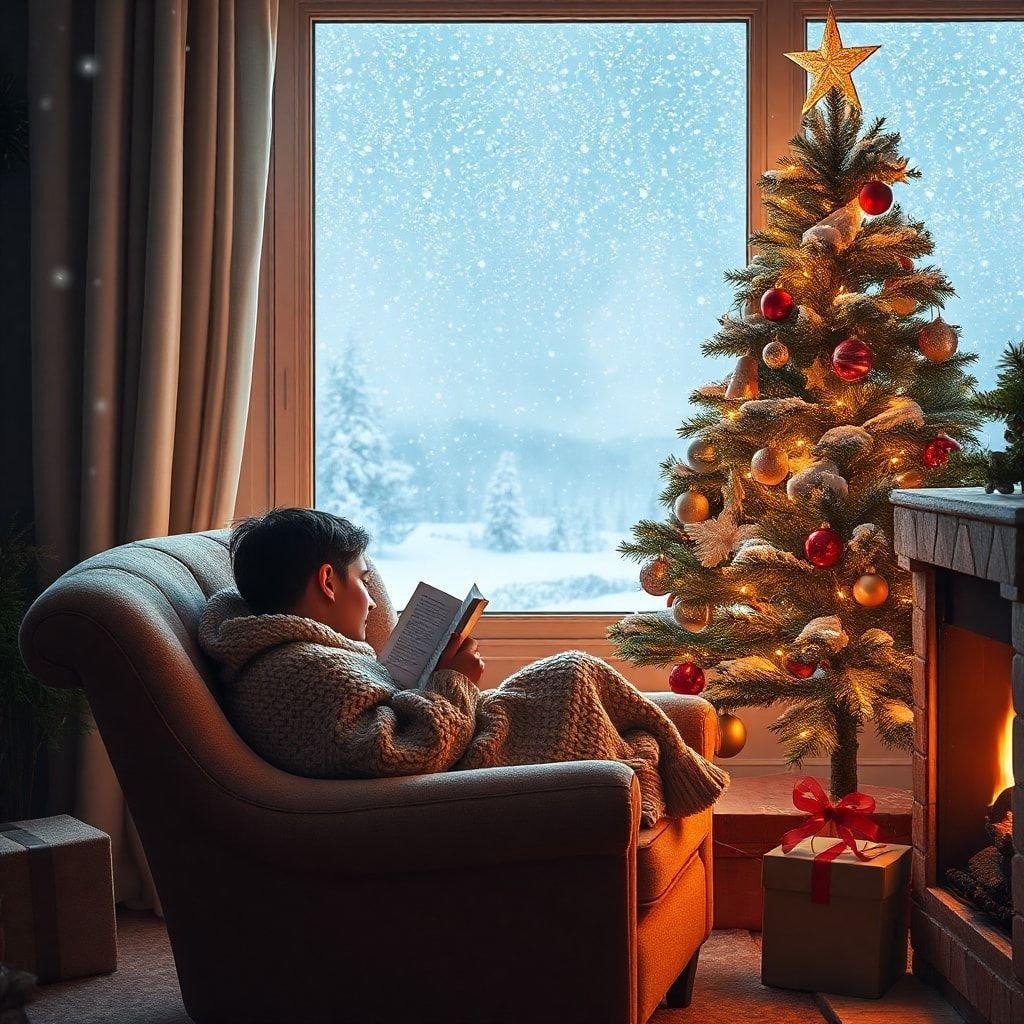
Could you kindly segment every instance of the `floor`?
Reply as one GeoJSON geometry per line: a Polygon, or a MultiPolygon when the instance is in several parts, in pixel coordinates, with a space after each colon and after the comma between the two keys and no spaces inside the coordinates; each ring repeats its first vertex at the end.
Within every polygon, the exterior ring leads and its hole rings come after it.
{"type": "MultiPolygon", "coordinates": [[[[692,1005],[688,1010],[658,1010],[650,1024],[738,1024],[751,1021],[760,1024],[893,1024],[897,1021],[918,1024],[959,1024],[956,1014],[943,1016],[925,1012],[929,992],[911,977],[895,989],[891,1015],[879,1001],[846,999],[827,1003],[811,994],[764,988],[760,983],[760,946],[758,934],[740,930],[715,931],[702,950],[692,1005]]],[[[118,915],[119,967],[113,974],[44,986],[26,1012],[33,1024],[191,1024],[181,1002],[174,965],[163,922],[149,912],[119,910],[118,915]]],[[[939,1000],[942,1013],[949,1007],[939,1000]]]]}

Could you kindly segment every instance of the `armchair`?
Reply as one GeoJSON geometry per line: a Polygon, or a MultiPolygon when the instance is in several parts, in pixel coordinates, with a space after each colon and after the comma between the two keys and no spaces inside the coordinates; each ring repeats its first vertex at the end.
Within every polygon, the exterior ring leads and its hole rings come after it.
{"type": "MultiPolygon", "coordinates": [[[[295,777],[266,764],[234,732],[219,706],[216,668],[197,645],[197,622],[209,594],[233,583],[224,530],[128,543],[89,558],[57,579],[34,603],[21,626],[21,651],[30,670],[49,685],[84,688],[142,840],[164,910],[185,1008],[197,1024],[303,1024],[436,1022],[440,1024],[642,1024],[667,993],[671,1005],[688,1005],[698,953],[712,923],[711,811],[639,830],[639,791],[631,770],[617,762],[573,762],[378,780],[320,780],[295,777]]],[[[712,707],[699,698],[654,694],[693,748],[711,757],[718,733],[712,707]]],[[[383,583],[375,572],[369,582],[376,603],[367,636],[378,650],[395,620],[383,583]]]]}

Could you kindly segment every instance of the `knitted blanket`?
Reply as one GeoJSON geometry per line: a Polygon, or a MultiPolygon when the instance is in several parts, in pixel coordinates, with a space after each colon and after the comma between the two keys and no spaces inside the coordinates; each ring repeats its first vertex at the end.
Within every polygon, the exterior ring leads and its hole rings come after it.
{"type": "Polygon", "coordinates": [[[352,640],[316,620],[292,615],[253,615],[235,589],[227,588],[211,596],[199,622],[199,643],[220,666],[224,711],[239,734],[263,759],[292,774],[318,778],[385,777],[454,770],[588,759],[620,760],[635,770],[641,791],[643,824],[650,827],[661,815],[686,816],[708,808],[726,788],[728,775],[687,746],[670,719],[609,664],[587,652],[572,650],[533,662],[508,677],[498,688],[481,692],[465,675],[453,670],[434,670],[423,690],[399,690],[368,643],[352,640]]]}

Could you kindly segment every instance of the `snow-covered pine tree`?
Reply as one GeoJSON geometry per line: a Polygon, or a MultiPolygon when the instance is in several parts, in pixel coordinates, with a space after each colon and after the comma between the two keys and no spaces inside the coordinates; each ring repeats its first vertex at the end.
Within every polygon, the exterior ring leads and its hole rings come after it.
{"type": "Polygon", "coordinates": [[[899,138],[876,119],[864,132],[860,111],[833,88],[822,109],[811,108],[780,167],[760,179],[768,225],[750,240],[759,253],[746,268],[725,275],[735,287],[736,309],[702,347],[705,355],[739,358],[729,381],[697,389],[690,401],[701,410],[681,425],[678,436],[691,439],[684,463],[671,456],[661,464],[668,521],[642,520],[619,552],[645,565],[642,578],[649,593],[675,595],[678,610],[631,615],[608,630],[622,657],[638,665],[682,663],[699,688],[708,669],[707,696],[721,712],[744,706],[787,705],[773,725],[791,764],[812,756],[830,756],[832,793],[839,797],[857,788],[858,735],[870,719],[883,742],[906,750],[912,739],[910,578],[896,564],[892,546],[891,488],[961,484],[964,464],[954,449],[969,443],[980,420],[967,406],[974,382],[965,370],[975,355],[958,351],[955,329],[930,316],[954,291],[938,267],[912,263],[932,253],[933,242],[923,223],[911,220],[892,202],[891,186],[920,176],[898,152],[899,138]]]}
{"type": "Polygon", "coordinates": [[[515,455],[512,451],[503,451],[488,482],[484,498],[483,513],[484,527],[483,542],[486,547],[504,552],[522,550],[525,546],[525,507],[522,498],[518,467],[515,455]]]}
{"type": "Polygon", "coordinates": [[[382,428],[382,403],[369,384],[360,365],[357,346],[348,340],[339,353],[323,350],[317,361],[316,404],[316,504],[318,508],[344,517],[369,530],[375,540],[388,544],[400,544],[415,525],[416,489],[411,483],[413,467],[392,456],[390,440],[382,428]]]}

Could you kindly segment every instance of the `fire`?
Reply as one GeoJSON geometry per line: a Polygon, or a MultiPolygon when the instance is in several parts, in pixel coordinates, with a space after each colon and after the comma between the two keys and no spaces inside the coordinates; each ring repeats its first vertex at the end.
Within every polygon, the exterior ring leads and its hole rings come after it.
{"type": "Polygon", "coordinates": [[[999,779],[993,797],[994,802],[1005,789],[1014,786],[1014,778],[1012,749],[1013,721],[1015,716],[1012,709],[1007,712],[1005,723],[998,741],[998,759],[999,779]]]}

